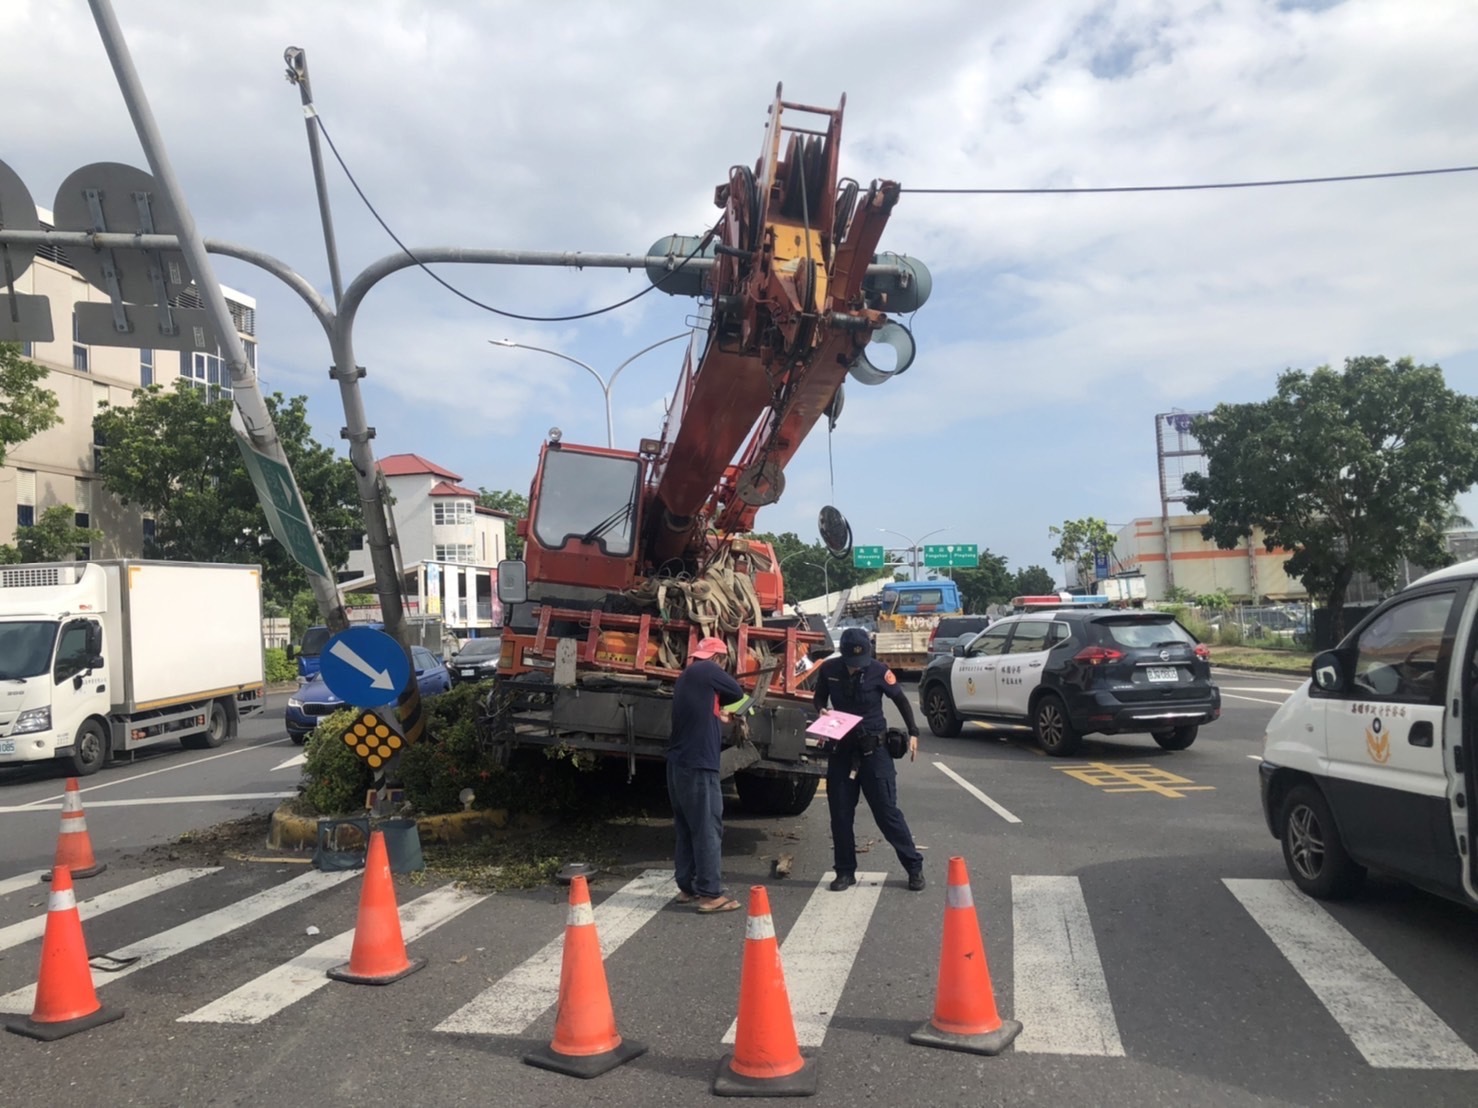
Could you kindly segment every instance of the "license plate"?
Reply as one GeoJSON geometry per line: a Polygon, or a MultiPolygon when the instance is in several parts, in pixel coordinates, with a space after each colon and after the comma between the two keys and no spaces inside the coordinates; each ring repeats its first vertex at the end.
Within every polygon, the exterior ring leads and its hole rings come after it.
{"type": "Polygon", "coordinates": [[[15,740],[11,738],[0,739],[0,754],[15,754],[15,740]]]}
{"type": "Polygon", "coordinates": [[[476,671],[471,669],[462,669],[461,672],[461,676],[466,677],[471,677],[475,676],[476,671]]]}
{"type": "Polygon", "coordinates": [[[1178,682],[1179,674],[1177,667],[1170,667],[1147,667],[1147,675],[1150,682],[1178,682]]]}

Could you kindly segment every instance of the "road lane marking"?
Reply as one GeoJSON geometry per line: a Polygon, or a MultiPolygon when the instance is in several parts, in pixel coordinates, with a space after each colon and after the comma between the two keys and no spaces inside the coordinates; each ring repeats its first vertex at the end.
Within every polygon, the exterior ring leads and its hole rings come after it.
{"type": "Polygon", "coordinates": [[[1087,784],[1101,789],[1106,793],[1155,793],[1166,798],[1184,798],[1188,792],[1215,791],[1215,786],[1195,785],[1192,780],[1147,763],[1122,765],[1099,762],[1055,765],[1052,768],[1087,784]]]}
{"type": "MultiPolygon", "coordinates": [[[[128,946],[108,953],[104,958],[120,960],[135,958],[139,960],[114,971],[92,970],[94,988],[99,988],[241,928],[308,897],[359,876],[356,870],[335,872],[309,872],[128,946]]],[[[32,984],[0,997],[0,1013],[27,1014],[34,1010],[36,987],[32,984]]]]}
{"type": "MultiPolygon", "coordinates": [[[[844,894],[833,894],[826,887],[836,875],[830,871],[823,876],[779,949],[798,1043],[802,1047],[821,1047],[880,895],[887,874],[879,872],[857,872],[857,885],[844,894]]],[[[721,1041],[726,1045],[736,1042],[737,1018],[729,1027],[721,1041]]]]}
{"type": "Polygon", "coordinates": [[[943,763],[936,760],[933,765],[951,779],[1009,823],[1020,824],[1022,821],[1008,810],[996,802],[979,789],[943,763]]]}
{"type": "Polygon", "coordinates": [[[306,753],[301,753],[273,767],[270,772],[274,772],[296,766],[303,765],[306,761],[306,753]]]}
{"type": "MultiPolygon", "coordinates": [[[[351,954],[355,930],[351,929],[309,948],[296,957],[193,1012],[178,1018],[176,1022],[199,1022],[241,1024],[258,1024],[330,983],[327,971],[346,962],[351,954]]],[[[403,942],[409,943],[456,917],[484,900],[486,896],[467,893],[453,886],[447,886],[411,901],[399,909],[403,942]]]]}
{"type": "MultiPolygon", "coordinates": [[[[242,746],[226,751],[124,777],[119,777],[101,783],[89,785],[80,789],[81,793],[88,794],[103,789],[140,780],[159,774],[192,767],[221,758],[233,756],[270,746],[290,742],[288,738],[278,738],[262,742],[242,746]]],[[[41,805],[49,802],[62,800],[65,794],[59,794],[30,802],[28,806],[41,805]]]]}
{"type": "Polygon", "coordinates": [[[1075,876],[1012,876],[1014,1017],[1024,1025],[1015,1045],[1016,1052],[1121,1057],[1125,1054],[1080,882],[1075,876]]]}
{"type": "Polygon", "coordinates": [[[1421,1000],[1339,922],[1313,900],[1298,892],[1290,881],[1228,878],[1222,881],[1273,942],[1370,1065],[1377,1068],[1478,1070],[1478,1056],[1421,1000]]]}
{"type": "MultiPolygon", "coordinates": [[[[195,879],[219,872],[222,867],[206,867],[171,870],[98,895],[77,903],[80,919],[85,920],[134,903],[156,894],[177,887],[195,879]]],[[[20,922],[0,929],[0,952],[43,936],[47,914],[44,912],[36,918],[20,922]]]]}
{"type": "Polygon", "coordinates": [[[1262,756],[1254,754],[1250,754],[1246,756],[1250,759],[1260,762],[1264,760],[1262,756]]]}
{"type": "Polygon", "coordinates": [[[50,870],[41,870],[21,874],[0,881],[0,896],[4,896],[19,890],[35,886],[50,870]]]}
{"type": "MultiPolygon", "coordinates": [[[[435,1030],[457,1033],[518,1035],[538,1019],[558,1000],[564,935],[560,935],[438,1025],[435,1030]]],[[[596,906],[594,914],[603,957],[607,958],[674,898],[678,891],[671,870],[648,870],[596,906]]]]}
{"type": "Polygon", "coordinates": [[[1232,686],[1218,685],[1224,692],[1228,690],[1239,692],[1283,693],[1289,695],[1298,690],[1292,688],[1278,687],[1232,686]]]}
{"type": "Polygon", "coordinates": [[[1233,693],[1227,693],[1224,689],[1222,692],[1223,699],[1234,699],[1279,706],[1283,705],[1287,701],[1283,700],[1272,700],[1264,698],[1244,696],[1233,693]]]}
{"type": "MultiPolygon", "coordinates": [[[[232,794],[208,794],[189,796],[142,797],[114,800],[93,800],[88,802],[87,808],[104,808],[197,803],[210,803],[243,800],[282,799],[297,796],[297,790],[232,794]]],[[[34,802],[29,804],[14,806],[0,806],[0,814],[6,814],[61,811],[62,803],[45,804],[34,802]]]]}

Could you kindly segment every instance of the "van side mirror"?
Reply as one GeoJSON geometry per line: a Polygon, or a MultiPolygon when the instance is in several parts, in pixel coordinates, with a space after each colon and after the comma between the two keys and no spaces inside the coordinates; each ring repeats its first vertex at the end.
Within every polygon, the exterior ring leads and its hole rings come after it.
{"type": "Polygon", "coordinates": [[[1316,655],[1311,664],[1312,679],[1315,686],[1322,691],[1333,693],[1343,690],[1347,677],[1344,660],[1337,651],[1327,651],[1316,655]]]}
{"type": "Polygon", "coordinates": [[[93,654],[88,657],[86,664],[88,670],[98,670],[103,668],[105,664],[105,658],[100,654],[93,654]]]}
{"type": "Polygon", "coordinates": [[[100,656],[103,652],[103,637],[101,627],[95,624],[90,624],[87,629],[86,636],[86,651],[89,656],[100,656]]]}
{"type": "Polygon", "coordinates": [[[528,597],[527,575],[526,564],[520,560],[505,560],[498,564],[497,593],[499,601],[505,605],[523,603],[528,597]]]}
{"type": "Polygon", "coordinates": [[[287,644],[284,649],[286,659],[290,661],[296,659],[298,652],[298,648],[293,644],[287,644]]]}

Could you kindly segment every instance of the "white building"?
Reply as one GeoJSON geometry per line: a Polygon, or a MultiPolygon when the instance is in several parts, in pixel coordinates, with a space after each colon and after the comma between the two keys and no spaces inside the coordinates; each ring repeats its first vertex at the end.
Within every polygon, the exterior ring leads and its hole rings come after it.
{"type": "MultiPolygon", "coordinates": [[[[107,296],[87,283],[59,247],[38,248],[33,264],[15,280],[15,291],[49,298],[55,340],[21,344],[23,353],[49,371],[42,384],[58,397],[59,424],[9,449],[0,471],[0,521],[0,542],[13,542],[16,529],[31,525],[48,506],[72,505],[78,525],[100,528],[105,537],[94,549],[78,551],[82,557],[138,557],[154,523],[135,509],[126,509],[103,490],[97,468],[103,445],[95,442],[92,421],[100,406],[129,406],[133,389],[155,383],[170,389],[179,377],[218,396],[230,396],[230,376],[223,359],[216,355],[118,347],[91,346],[75,342],[75,302],[107,302],[107,296]]],[[[229,308],[253,368],[257,363],[254,298],[225,288],[229,308]]],[[[52,213],[37,208],[43,225],[52,227],[52,213]]],[[[198,306],[198,300],[188,293],[181,301],[185,306],[198,306]]],[[[0,303],[5,294],[0,276],[0,303]]]]}
{"type": "MultiPolygon", "coordinates": [[[[405,577],[405,604],[408,615],[440,616],[449,630],[459,638],[489,633],[501,625],[501,611],[496,598],[496,565],[507,557],[506,514],[476,505],[477,492],[460,485],[462,477],[416,454],[394,454],[378,461],[392,502],[391,506],[405,577]]],[[[353,546],[341,580],[354,613],[366,619],[379,618],[374,604],[353,605],[354,594],[373,594],[373,570],[367,545],[362,536],[353,546]]]]}

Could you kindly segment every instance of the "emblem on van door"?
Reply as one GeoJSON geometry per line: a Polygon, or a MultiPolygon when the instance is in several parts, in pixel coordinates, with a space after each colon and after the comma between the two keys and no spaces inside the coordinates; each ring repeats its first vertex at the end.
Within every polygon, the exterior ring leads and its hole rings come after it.
{"type": "Polygon", "coordinates": [[[974,695],[975,691],[975,685],[973,677],[967,677],[966,687],[968,695],[974,695]]]}
{"type": "Polygon", "coordinates": [[[1375,763],[1384,764],[1388,761],[1390,755],[1389,734],[1385,727],[1381,718],[1377,717],[1372,720],[1365,733],[1368,754],[1375,763]]]}

